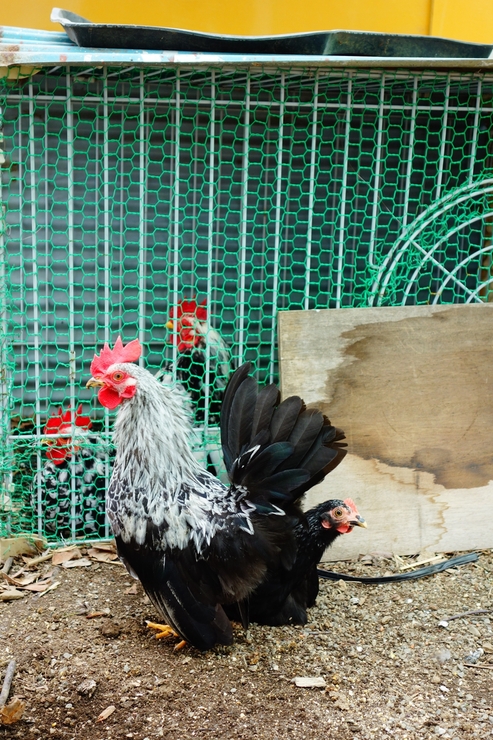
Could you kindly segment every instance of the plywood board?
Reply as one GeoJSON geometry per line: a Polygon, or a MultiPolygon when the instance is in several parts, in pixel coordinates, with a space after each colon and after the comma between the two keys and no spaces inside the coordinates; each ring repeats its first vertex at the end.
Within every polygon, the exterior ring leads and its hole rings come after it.
{"type": "Polygon", "coordinates": [[[328,498],[352,496],[368,522],[369,530],[357,530],[339,540],[327,557],[336,559],[374,551],[408,554],[424,551],[446,551],[493,548],[493,304],[381,308],[280,312],[279,319],[281,386],[283,397],[300,394],[308,405],[320,407],[347,436],[349,454],[338,468],[306,498],[307,507],[328,498]]]}

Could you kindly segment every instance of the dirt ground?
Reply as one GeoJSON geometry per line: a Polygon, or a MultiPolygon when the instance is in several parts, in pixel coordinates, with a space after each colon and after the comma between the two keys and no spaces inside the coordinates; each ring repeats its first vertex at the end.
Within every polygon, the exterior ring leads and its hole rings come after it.
{"type": "MultiPolygon", "coordinates": [[[[60,585],[51,591],[0,604],[0,668],[3,675],[12,656],[19,662],[11,692],[27,701],[22,720],[0,730],[0,738],[89,740],[225,738],[284,740],[391,738],[493,738],[493,551],[482,552],[479,561],[417,581],[374,586],[324,581],[307,627],[251,627],[247,633],[237,627],[234,646],[202,654],[189,647],[174,653],[174,640],[156,641],[144,623],[157,617],[148,600],[119,563],[93,563],[87,567],[64,568],[42,565],[60,585]],[[292,680],[297,677],[322,678],[322,687],[302,688],[292,680]],[[101,711],[114,707],[105,720],[97,721],[101,711]],[[450,619],[456,615],[481,609],[489,611],[450,619]]],[[[353,574],[374,575],[396,571],[398,563],[378,555],[361,562],[336,563],[331,569],[353,574]]]]}

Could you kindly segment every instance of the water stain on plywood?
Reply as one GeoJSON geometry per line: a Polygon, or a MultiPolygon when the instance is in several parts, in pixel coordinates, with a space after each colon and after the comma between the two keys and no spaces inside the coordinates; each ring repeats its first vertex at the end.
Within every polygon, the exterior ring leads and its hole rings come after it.
{"type": "Polygon", "coordinates": [[[490,312],[464,306],[444,310],[421,317],[413,316],[385,322],[385,309],[380,309],[382,320],[360,324],[340,334],[343,341],[342,362],[327,374],[326,412],[346,433],[351,453],[366,459],[377,459],[389,465],[412,468],[433,474],[436,482],[447,488],[475,488],[487,485],[493,478],[493,318],[490,312]]]}

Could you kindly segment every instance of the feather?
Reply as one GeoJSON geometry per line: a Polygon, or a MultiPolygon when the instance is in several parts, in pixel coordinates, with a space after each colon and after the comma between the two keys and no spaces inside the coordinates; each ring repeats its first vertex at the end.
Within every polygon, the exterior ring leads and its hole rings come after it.
{"type": "Polygon", "coordinates": [[[229,445],[229,425],[231,414],[231,408],[236,394],[241,385],[248,376],[251,369],[251,363],[245,363],[232,375],[225,391],[223,401],[221,412],[221,440],[224,459],[228,473],[235,459],[238,455],[238,450],[232,450],[229,445]]]}
{"type": "Polygon", "coordinates": [[[260,430],[269,428],[275,408],[279,403],[280,395],[278,388],[272,384],[262,388],[258,394],[253,416],[252,429],[253,438],[260,430]]]}
{"type": "Polygon", "coordinates": [[[228,449],[233,452],[234,457],[240,455],[251,439],[253,412],[257,396],[257,384],[253,378],[247,376],[236,393],[232,403],[228,423],[228,434],[227,439],[228,449]]]}
{"type": "Polygon", "coordinates": [[[304,407],[302,399],[296,396],[292,396],[281,403],[275,411],[270,424],[270,429],[272,442],[288,438],[292,432],[300,414],[304,407]]]}

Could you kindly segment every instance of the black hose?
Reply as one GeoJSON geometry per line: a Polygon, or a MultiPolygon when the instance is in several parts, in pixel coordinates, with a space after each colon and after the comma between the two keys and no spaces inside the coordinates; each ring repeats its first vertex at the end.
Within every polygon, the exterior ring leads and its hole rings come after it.
{"type": "Polygon", "coordinates": [[[336,580],[352,581],[370,584],[377,584],[418,579],[458,566],[471,562],[477,561],[479,557],[477,553],[469,553],[469,554],[458,556],[437,564],[422,568],[415,571],[387,576],[365,577],[359,577],[318,569],[317,570],[319,577],[331,580],[336,580]]]}

